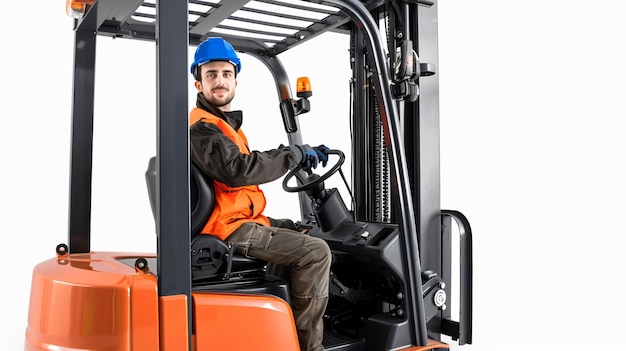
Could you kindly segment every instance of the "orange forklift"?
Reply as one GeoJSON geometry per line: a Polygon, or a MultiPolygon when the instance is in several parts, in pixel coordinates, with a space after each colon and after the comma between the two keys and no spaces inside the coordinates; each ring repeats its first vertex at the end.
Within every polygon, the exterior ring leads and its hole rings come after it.
{"type": "Polygon", "coordinates": [[[74,19],[74,60],[68,241],[58,244],[55,256],[34,266],[24,350],[99,351],[244,351],[299,351],[286,276],[267,275],[265,262],[241,256],[216,236],[199,234],[213,208],[212,185],[189,159],[188,114],[188,49],[211,36],[223,36],[239,52],[253,56],[265,64],[275,81],[281,118],[290,144],[303,144],[298,118],[311,109],[307,80],[299,81],[295,98],[279,55],[308,40],[320,40],[327,31],[348,35],[351,70],[350,99],[351,151],[351,179],[343,179],[351,198],[345,201],[336,188],[325,188],[324,181],[341,170],[346,157],[342,150],[329,150],[332,165],[321,175],[295,167],[283,179],[283,190],[298,193],[301,217],[297,224],[328,243],[333,255],[328,306],[324,317],[326,350],[359,351],[409,351],[450,349],[443,337],[463,345],[472,342],[472,237],[469,222],[461,212],[440,209],[438,78],[437,71],[437,0],[66,0],[66,10],[74,19]],[[156,47],[157,79],[157,155],[148,161],[145,175],[149,201],[156,223],[157,253],[100,252],[90,247],[91,190],[96,40],[98,36],[153,41],[156,47]],[[451,306],[458,310],[458,316],[452,316],[451,306]],[[459,252],[451,252],[458,240],[459,252]]]}

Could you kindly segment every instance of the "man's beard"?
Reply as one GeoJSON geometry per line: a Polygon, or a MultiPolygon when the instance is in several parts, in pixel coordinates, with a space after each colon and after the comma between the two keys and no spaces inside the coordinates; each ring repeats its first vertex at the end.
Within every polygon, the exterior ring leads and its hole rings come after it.
{"type": "Polygon", "coordinates": [[[219,100],[213,98],[209,100],[212,104],[219,108],[227,105],[231,103],[234,98],[234,94],[231,94],[233,95],[227,97],[226,100],[223,100],[224,101],[223,103],[219,101],[222,101],[221,99],[219,100]]]}

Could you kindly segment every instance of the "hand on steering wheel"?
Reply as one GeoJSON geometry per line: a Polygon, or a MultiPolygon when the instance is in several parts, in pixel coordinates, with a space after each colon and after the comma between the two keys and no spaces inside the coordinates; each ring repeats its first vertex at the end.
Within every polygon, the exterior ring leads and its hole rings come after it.
{"type": "Polygon", "coordinates": [[[318,160],[322,163],[322,167],[326,167],[328,162],[328,156],[327,151],[330,149],[323,144],[316,147],[311,148],[316,152],[318,160]]]}
{"type": "Polygon", "coordinates": [[[300,164],[303,170],[308,171],[316,168],[321,161],[323,167],[326,167],[328,160],[328,155],[325,153],[328,149],[328,147],[321,145],[316,147],[312,147],[307,144],[300,145],[294,145],[290,147],[294,155],[296,162],[300,164]]]}
{"type": "Polygon", "coordinates": [[[305,166],[301,163],[289,171],[289,172],[285,177],[282,184],[284,190],[288,192],[298,192],[313,188],[327,179],[332,175],[338,171],[345,161],[345,156],[342,151],[338,150],[329,149],[323,145],[321,145],[315,149],[320,151],[324,155],[324,159],[320,158],[323,166],[325,166],[328,160],[328,155],[338,155],[339,159],[335,165],[320,177],[315,177],[312,181],[301,184],[301,185],[292,187],[288,185],[289,180],[301,170],[305,170],[310,172],[310,169],[305,169],[305,166]]]}

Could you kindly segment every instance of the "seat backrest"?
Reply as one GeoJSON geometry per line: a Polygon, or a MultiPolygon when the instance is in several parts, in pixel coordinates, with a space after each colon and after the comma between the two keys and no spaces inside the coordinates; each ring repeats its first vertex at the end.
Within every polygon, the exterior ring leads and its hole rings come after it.
{"type": "MultiPolygon", "coordinates": [[[[212,180],[207,176],[191,161],[190,168],[190,197],[191,219],[191,233],[192,237],[200,233],[208,220],[214,208],[214,192],[212,180]]],[[[153,216],[156,219],[156,157],[150,158],[145,175],[148,193],[153,216]]]]}
{"type": "MultiPolygon", "coordinates": [[[[265,271],[265,262],[238,254],[221,239],[213,235],[201,235],[202,230],[206,224],[213,210],[215,202],[215,197],[212,179],[204,174],[192,161],[190,167],[190,196],[191,218],[191,252],[192,279],[194,282],[207,281],[213,279],[229,279],[231,275],[243,276],[243,275],[260,277],[265,271]]],[[[156,167],[156,157],[151,157],[145,175],[149,198],[154,217],[156,221],[156,194],[157,190],[156,183],[157,174],[156,167]]]]}

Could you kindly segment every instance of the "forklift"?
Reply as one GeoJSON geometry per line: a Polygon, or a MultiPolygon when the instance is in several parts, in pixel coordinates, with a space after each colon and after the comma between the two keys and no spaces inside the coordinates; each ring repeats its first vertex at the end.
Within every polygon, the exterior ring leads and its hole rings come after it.
{"type": "Polygon", "coordinates": [[[299,117],[311,110],[309,81],[299,78],[295,97],[279,55],[309,40],[323,40],[320,35],[328,31],[348,36],[351,69],[350,100],[351,150],[328,150],[331,166],[320,175],[296,166],[283,178],[283,190],[298,194],[301,217],[297,222],[310,235],[325,239],[332,251],[329,301],[324,317],[324,350],[361,351],[409,351],[450,349],[450,339],[461,345],[472,343],[472,236],[469,221],[460,211],[440,209],[438,78],[437,71],[437,0],[66,0],[66,12],[73,17],[74,56],[68,240],[55,246],[55,256],[33,267],[25,351],[45,350],[126,351],[244,350],[299,351],[286,277],[267,274],[266,263],[236,254],[233,248],[215,236],[198,234],[212,210],[212,185],[190,161],[188,123],[182,116],[188,116],[188,49],[215,35],[225,38],[238,52],[250,55],[264,63],[274,79],[283,126],[290,145],[303,144],[299,117]],[[156,223],[157,253],[103,252],[90,248],[91,187],[96,41],[98,36],[155,42],[157,67],[156,155],[147,161],[146,180],[149,201],[156,223]],[[336,188],[325,188],[324,181],[340,172],[349,152],[351,175],[347,202],[336,188]],[[459,315],[451,316],[453,303],[459,315]],[[458,241],[458,252],[451,251],[458,241]]]}

